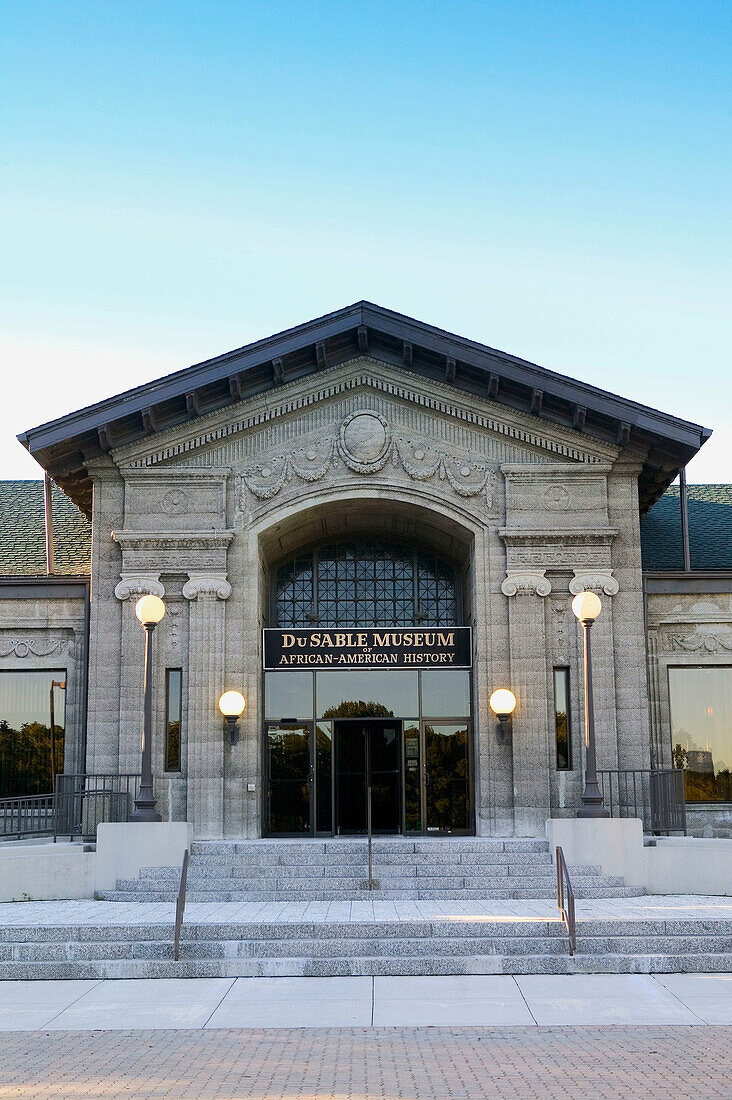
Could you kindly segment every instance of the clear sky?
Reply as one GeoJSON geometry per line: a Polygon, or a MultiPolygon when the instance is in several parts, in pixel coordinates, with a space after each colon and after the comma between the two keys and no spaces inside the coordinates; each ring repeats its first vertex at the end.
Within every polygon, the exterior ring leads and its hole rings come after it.
{"type": "Polygon", "coordinates": [[[221,2],[217,0],[5,0],[0,8],[0,143],[2,155],[0,477],[37,477],[40,470],[14,439],[16,433],[119,391],[364,298],[715,429],[715,435],[689,467],[690,481],[732,481],[731,187],[732,5],[727,2],[418,0],[221,2]]]}

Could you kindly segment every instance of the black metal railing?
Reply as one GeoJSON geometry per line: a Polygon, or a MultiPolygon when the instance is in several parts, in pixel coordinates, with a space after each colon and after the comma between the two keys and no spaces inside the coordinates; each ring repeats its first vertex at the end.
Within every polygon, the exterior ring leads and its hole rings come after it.
{"type": "Polygon", "coordinates": [[[54,798],[54,838],[67,836],[94,839],[99,824],[109,822],[125,822],[129,820],[140,785],[140,776],[136,774],[79,774],[60,774],[56,778],[56,790],[54,798]]]}
{"type": "Polygon", "coordinates": [[[179,957],[180,937],[186,901],[187,874],[189,859],[189,850],[185,849],[181,870],[181,875],[176,905],[176,911],[174,935],[174,961],[179,961],[179,957]]]}
{"type": "Polygon", "coordinates": [[[598,776],[606,808],[613,817],[627,818],[636,817],[643,821],[644,831],[655,834],[678,832],[686,833],[686,818],[683,769],[598,769],[598,776]]]}
{"type": "Polygon", "coordinates": [[[0,838],[11,839],[20,839],[53,835],[54,829],[54,794],[44,794],[42,795],[28,796],[4,799],[0,800],[0,838]]]}
{"type": "Polygon", "coordinates": [[[562,848],[557,845],[556,852],[557,896],[558,907],[567,930],[569,943],[569,953],[572,957],[576,950],[576,931],[575,898],[562,848]]]}

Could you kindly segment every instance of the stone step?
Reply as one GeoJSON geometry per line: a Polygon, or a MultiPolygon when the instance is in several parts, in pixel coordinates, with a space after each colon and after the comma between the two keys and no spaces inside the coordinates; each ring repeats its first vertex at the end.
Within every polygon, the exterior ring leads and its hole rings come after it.
{"type": "Polygon", "coordinates": [[[403,975],[630,973],[687,973],[732,972],[732,953],[700,953],[578,955],[571,957],[567,954],[432,956],[405,958],[385,956],[316,959],[305,957],[203,959],[118,959],[0,962],[0,979],[13,980],[193,977],[403,975]]]}
{"type": "MultiPolygon", "coordinates": [[[[264,889],[286,888],[291,891],[311,888],[358,889],[367,877],[368,868],[360,868],[350,875],[315,874],[311,877],[291,876],[281,869],[278,874],[252,876],[203,873],[193,866],[187,877],[187,889],[245,890],[254,892],[264,889]]],[[[374,868],[374,875],[385,888],[395,889],[434,886],[460,889],[464,887],[509,889],[514,886],[522,888],[538,885],[549,888],[556,882],[553,872],[528,874],[477,875],[460,873],[456,870],[454,874],[427,873],[429,869],[421,869],[418,874],[384,873],[383,869],[374,868]]],[[[165,875],[142,875],[136,880],[118,880],[116,889],[127,890],[135,888],[155,890],[177,888],[181,874],[171,872],[165,875]]],[[[597,869],[588,868],[581,873],[572,873],[574,887],[591,886],[620,886],[624,884],[620,876],[602,876],[597,869]]]]}
{"type": "MultiPolygon", "coordinates": [[[[427,942],[416,939],[378,938],[271,940],[181,940],[181,959],[280,958],[296,957],[345,959],[377,957],[421,958],[427,953],[432,957],[501,955],[555,955],[567,953],[567,937],[520,936],[511,938],[461,937],[430,938],[427,942]]],[[[49,962],[129,959],[165,959],[174,956],[171,938],[163,940],[141,941],[45,943],[0,944],[0,962],[49,962]]],[[[592,938],[582,936],[580,954],[587,955],[678,954],[680,946],[678,937],[605,936],[592,938]]],[[[683,946],[686,954],[728,954],[732,946],[732,936],[699,936],[683,946]]]]}
{"type": "MultiPolygon", "coordinates": [[[[343,890],[309,888],[265,890],[187,890],[186,901],[224,902],[229,901],[248,902],[262,901],[358,901],[382,899],[396,901],[432,900],[459,901],[501,900],[505,901],[556,898],[556,886],[549,887],[533,887],[505,889],[475,889],[463,887],[456,898],[456,888],[442,889],[431,887],[370,890],[366,888],[343,890]]],[[[137,889],[102,891],[100,901],[174,902],[177,894],[176,890],[161,890],[139,889],[139,882],[129,883],[137,889]]],[[[613,898],[640,898],[645,891],[637,887],[601,886],[597,887],[575,887],[576,899],[613,898]]]]}
{"type": "MultiPolygon", "coordinates": [[[[214,855],[257,858],[283,855],[305,860],[309,858],[320,858],[324,855],[336,856],[363,851],[367,842],[365,837],[350,839],[333,839],[313,840],[307,839],[275,840],[215,841],[193,841],[191,848],[192,855],[214,855]]],[[[472,838],[409,839],[391,838],[387,840],[374,839],[372,846],[374,853],[399,855],[403,853],[426,854],[473,854],[507,852],[513,854],[549,853],[549,846],[546,840],[531,838],[482,839],[472,838]]]]}

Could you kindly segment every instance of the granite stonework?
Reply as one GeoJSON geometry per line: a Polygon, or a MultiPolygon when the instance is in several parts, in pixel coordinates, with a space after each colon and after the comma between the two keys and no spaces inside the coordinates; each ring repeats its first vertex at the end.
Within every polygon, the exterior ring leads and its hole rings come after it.
{"type": "MultiPolygon", "coordinates": [[[[584,588],[599,592],[604,611],[594,630],[598,763],[605,767],[648,767],[650,759],[637,484],[641,456],[403,370],[362,356],[302,382],[297,381],[116,450],[88,464],[94,487],[87,770],[135,771],[139,768],[143,634],[134,615],[134,602],[145,591],[164,596],[167,612],[154,637],[155,684],[162,685],[166,667],[183,669],[184,706],[181,772],[164,772],[163,736],[154,740],[155,787],[164,820],[189,820],[198,838],[260,836],[262,813],[261,627],[267,625],[268,585],[273,563],[310,542],[356,530],[417,541],[464,563],[465,619],[474,636],[473,712],[476,830],[479,835],[542,836],[546,818],[575,812],[581,790],[582,732],[581,639],[569,603],[584,588]],[[571,669],[573,771],[556,772],[551,669],[560,664],[571,669]],[[215,701],[226,687],[241,690],[248,699],[238,746],[226,745],[215,701]],[[495,686],[510,685],[519,699],[509,744],[499,745],[487,700],[495,686]]],[[[154,702],[155,730],[164,729],[164,692],[158,688],[154,702]]]]}

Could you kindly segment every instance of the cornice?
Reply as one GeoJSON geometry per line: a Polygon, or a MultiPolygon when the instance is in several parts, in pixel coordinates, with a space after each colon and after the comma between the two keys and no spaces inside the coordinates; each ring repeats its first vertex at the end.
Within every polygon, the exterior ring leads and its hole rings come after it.
{"type": "Polygon", "coordinates": [[[597,466],[612,463],[619,450],[595,440],[588,447],[588,437],[563,426],[556,425],[480,397],[466,398],[450,386],[398,367],[385,367],[383,363],[363,357],[323,370],[318,376],[283,384],[275,393],[255,395],[236,404],[198,417],[191,425],[178,425],[154,436],[155,449],[151,448],[152,440],[137,441],[113,452],[116,461],[127,468],[152,467],[184,457],[202,448],[265,425],[272,420],[299,412],[320,402],[364,388],[369,388],[445,416],[563,458],[597,466]]]}
{"type": "Polygon", "coordinates": [[[149,550],[165,548],[186,550],[194,547],[198,549],[219,549],[227,547],[236,533],[232,529],[210,530],[166,531],[114,531],[110,534],[113,540],[126,548],[149,550]]]}

